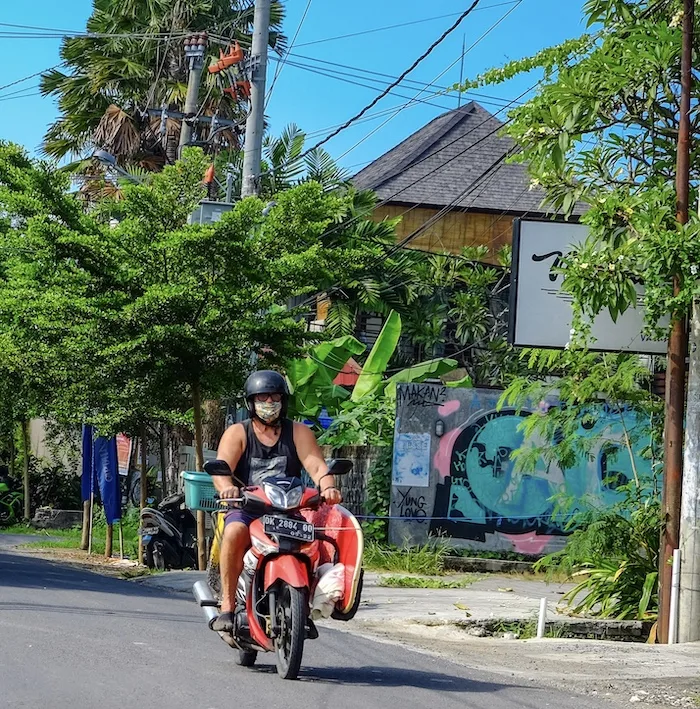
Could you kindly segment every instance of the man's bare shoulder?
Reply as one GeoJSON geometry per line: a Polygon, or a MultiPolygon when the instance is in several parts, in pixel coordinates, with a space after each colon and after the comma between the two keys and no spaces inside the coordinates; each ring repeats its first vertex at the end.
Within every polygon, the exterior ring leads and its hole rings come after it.
{"type": "Polygon", "coordinates": [[[224,432],[221,439],[221,443],[232,443],[245,441],[246,437],[246,431],[245,426],[241,423],[235,423],[227,428],[224,432]]]}
{"type": "Polygon", "coordinates": [[[299,422],[293,421],[293,434],[295,438],[299,438],[301,440],[308,440],[312,437],[315,441],[315,435],[309,427],[304,424],[299,422]]]}

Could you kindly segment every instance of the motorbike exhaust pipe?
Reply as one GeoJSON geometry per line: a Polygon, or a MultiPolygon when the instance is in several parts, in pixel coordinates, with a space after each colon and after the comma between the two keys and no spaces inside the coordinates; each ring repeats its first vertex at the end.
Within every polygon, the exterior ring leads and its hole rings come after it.
{"type": "Polygon", "coordinates": [[[208,623],[218,616],[218,605],[217,600],[208,584],[205,580],[200,580],[195,583],[192,590],[195,599],[202,610],[206,618],[208,623]]]}
{"type": "MultiPolygon", "coordinates": [[[[218,616],[218,602],[211,589],[205,580],[199,580],[193,586],[193,595],[198,604],[202,609],[208,624],[218,616]]],[[[235,649],[240,649],[231,633],[223,632],[218,632],[219,636],[231,647],[235,649]]]]}

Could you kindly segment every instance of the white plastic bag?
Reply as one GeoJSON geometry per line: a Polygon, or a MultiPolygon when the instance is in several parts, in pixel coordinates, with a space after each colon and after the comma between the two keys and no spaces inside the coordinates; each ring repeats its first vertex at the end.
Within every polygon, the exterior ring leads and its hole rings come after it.
{"type": "Polygon", "coordinates": [[[321,565],[317,572],[319,579],[314,594],[311,605],[311,616],[312,620],[316,620],[330,617],[337,602],[343,599],[344,595],[345,569],[344,565],[339,563],[335,565],[329,563],[321,565]]]}

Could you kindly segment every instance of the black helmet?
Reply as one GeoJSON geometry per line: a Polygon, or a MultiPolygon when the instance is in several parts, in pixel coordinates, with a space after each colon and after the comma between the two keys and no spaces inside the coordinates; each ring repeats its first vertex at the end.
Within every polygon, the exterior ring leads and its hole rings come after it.
{"type": "Polygon", "coordinates": [[[289,394],[289,390],[285,378],[277,372],[270,370],[261,370],[251,374],[246,381],[244,389],[247,409],[251,417],[255,417],[255,411],[253,399],[257,394],[272,394],[277,393],[282,395],[282,407],[280,419],[285,418],[287,414],[289,394]]]}

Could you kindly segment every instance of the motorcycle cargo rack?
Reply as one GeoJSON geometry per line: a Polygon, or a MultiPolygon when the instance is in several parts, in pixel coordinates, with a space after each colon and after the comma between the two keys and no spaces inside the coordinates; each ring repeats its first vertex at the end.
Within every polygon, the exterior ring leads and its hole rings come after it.
{"type": "Polygon", "coordinates": [[[191,510],[198,510],[209,512],[221,509],[220,505],[216,496],[216,491],[211,478],[207,473],[186,471],[181,474],[184,482],[185,505],[191,510]]]}

